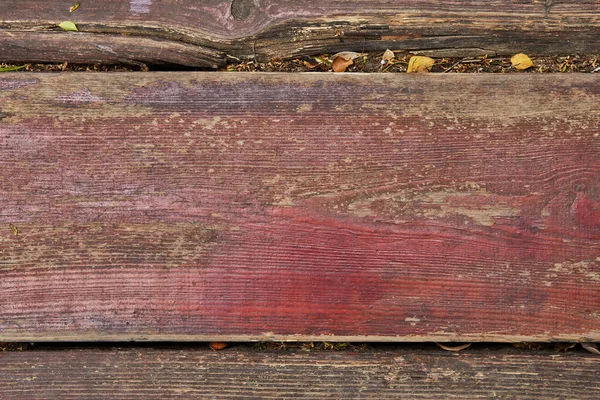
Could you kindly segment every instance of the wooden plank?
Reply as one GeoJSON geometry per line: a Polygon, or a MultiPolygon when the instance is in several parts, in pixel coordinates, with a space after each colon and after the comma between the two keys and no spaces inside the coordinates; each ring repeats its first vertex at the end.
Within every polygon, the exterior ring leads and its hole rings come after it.
{"type": "Polygon", "coordinates": [[[522,352],[509,349],[493,350],[479,349],[457,354],[432,350],[390,349],[333,352],[259,351],[248,349],[230,349],[217,353],[208,349],[159,349],[129,348],[125,349],[86,349],[0,353],[0,399],[5,400],[31,399],[34,393],[36,399],[143,399],[200,398],[223,399],[251,398],[352,399],[440,399],[440,394],[449,399],[486,399],[490,398],[513,399],[598,399],[600,372],[598,356],[579,352],[560,353],[545,351],[522,352]]]}
{"type": "Polygon", "coordinates": [[[0,0],[0,46],[2,61],[25,62],[33,61],[108,62],[136,62],[164,63],[200,67],[218,67],[229,61],[286,57],[341,51],[382,51],[388,48],[439,56],[509,55],[522,51],[539,55],[600,54],[600,2],[593,0],[532,1],[528,0],[469,1],[433,0],[357,0],[330,2],[311,0],[146,0],[82,2],[77,10],[70,14],[71,0],[47,0],[42,7],[39,2],[0,0]],[[66,20],[74,21],[81,32],[63,32],[55,25],[66,20]]]}
{"type": "Polygon", "coordinates": [[[599,340],[600,332],[600,82],[594,75],[420,76],[415,75],[172,73],[130,74],[25,74],[0,77],[2,117],[0,124],[0,341],[74,340],[308,340],[330,338],[348,341],[444,341],[599,340]]]}

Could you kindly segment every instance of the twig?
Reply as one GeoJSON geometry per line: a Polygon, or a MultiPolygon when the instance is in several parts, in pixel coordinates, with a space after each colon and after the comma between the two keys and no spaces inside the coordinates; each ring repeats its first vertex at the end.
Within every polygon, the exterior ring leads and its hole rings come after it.
{"type": "Polygon", "coordinates": [[[462,60],[460,60],[458,61],[448,68],[443,71],[443,73],[446,73],[453,69],[454,67],[462,63],[462,60]]]}

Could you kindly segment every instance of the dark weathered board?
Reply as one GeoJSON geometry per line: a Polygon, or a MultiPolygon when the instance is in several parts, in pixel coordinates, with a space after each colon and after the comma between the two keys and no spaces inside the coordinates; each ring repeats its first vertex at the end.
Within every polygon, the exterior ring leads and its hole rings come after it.
{"type": "Polygon", "coordinates": [[[221,66],[228,61],[284,57],[350,50],[359,51],[394,49],[440,56],[459,56],[512,54],[523,51],[534,54],[550,54],[600,53],[600,3],[596,0],[472,0],[466,1],[436,0],[361,0],[335,1],[299,0],[124,0],[80,1],[81,6],[71,14],[68,9],[76,2],[72,0],[21,1],[0,0],[0,61],[101,62],[126,62],[137,61],[211,67],[221,66]],[[66,20],[74,21],[81,32],[63,32],[55,25],[66,20]]]}
{"type": "Polygon", "coordinates": [[[304,74],[152,73],[148,74],[11,74],[0,78],[0,340],[225,340],[308,339],[430,341],[599,340],[600,334],[600,81],[595,75],[495,76],[304,74]]]}
{"type": "Polygon", "coordinates": [[[359,399],[544,399],[582,399],[596,400],[600,391],[600,357],[580,352],[559,353],[546,351],[472,350],[458,354],[440,351],[400,349],[332,352],[272,351],[254,351],[247,349],[228,349],[218,353],[208,349],[164,350],[128,348],[99,350],[91,349],[0,353],[0,396],[2,400],[33,399],[158,399],[185,398],[236,399],[240,398],[359,399]]]}

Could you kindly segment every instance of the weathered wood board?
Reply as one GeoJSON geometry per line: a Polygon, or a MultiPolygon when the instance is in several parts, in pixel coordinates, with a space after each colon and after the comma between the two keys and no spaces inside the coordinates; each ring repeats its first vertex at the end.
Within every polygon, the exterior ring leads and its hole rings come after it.
{"type": "Polygon", "coordinates": [[[598,399],[600,372],[598,356],[579,352],[560,353],[545,351],[522,352],[508,349],[496,350],[471,350],[459,354],[430,350],[394,349],[351,352],[256,351],[233,348],[217,353],[211,350],[193,349],[184,350],[130,348],[126,349],[88,349],[0,353],[0,398],[4,400],[31,399],[177,399],[181,398],[222,399],[254,398],[343,399],[487,399],[598,399]]]}
{"type": "Polygon", "coordinates": [[[197,67],[219,67],[230,61],[284,57],[352,50],[361,51],[405,50],[422,54],[442,56],[507,55],[523,52],[540,55],[600,54],[600,3],[596,0],[475,0],[465,1],[435,0],[370,0],[330,1],[302,0],[129,0],[80,1],[81,6],[71,14],[72,0],[22,1],[0,0],[0,61],[27,62],[137,62],[174,64],[197,67]],[[81,32],[64,32],[55,25],[63,21],[74,21],[81,32]]]}
{"type": "Polygon", "coordinates": [[[353,341],[495,341],[600,340],[600,81],[595,75],[475,75],[245,74],[223,73],[67,74],[10,74],[0,78],[0,341],[76,340],[308,340],[330,338],[353,341]]]}

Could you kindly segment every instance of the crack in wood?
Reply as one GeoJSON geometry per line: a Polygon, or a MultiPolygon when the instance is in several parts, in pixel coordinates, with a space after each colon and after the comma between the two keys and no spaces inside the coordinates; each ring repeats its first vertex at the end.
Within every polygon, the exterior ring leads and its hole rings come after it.
{"type": "Polygon", "coordinates": [[[25,62],[114,62],[120,60],[214,68],[224,65],[228,59],[263,61],[272,58],[286,58],[342,51],[381,51],[386,49],[423,51],[441,56],[509,55],[524,52],[535,55],[583,53],[594,54],[600,52],[600,42],[595,40],[600,34],[600,3],[569,3],[569,7],[557,7],[553,0],[545,0],[541,5],[515,5],[511,2],[501,1],[493,12],[486,6],[452,2],[443,7],[426,0],[418,0],[411,11],[383,0],[369,1],[369,7],[359,0],[337,5],[314,3],[315,8],[307,8],[310,4],[291,2],[282,4],[268,0],[234,0],[206,6],[200,11],[198,3],[185,0],[173,11],[168,5],[135,0],[130,11],[135,19],[116,17],[108,6],[82,7],[76,11],[78,16],[87,13],[84,21],[75,21],[81,32],[62,32],[55,26],[59,20],[50,3],[32,22],[30,6],[25,4],[4,11],[6,22],[0,24],[0,48],[4,61],[25,62]],[[120,55],[102,54],[90,46],[95,41],[120,55]],[[104,41],[121,43],[117,50],[104,41]],[[120,35],[119,40],[103,35],[120,35]],[[202,19],[196,16],[201,11],[202,19]]]}

